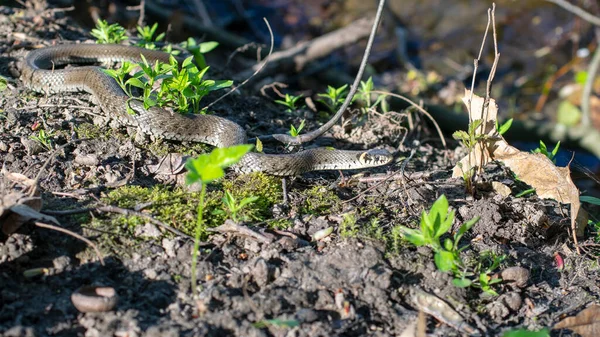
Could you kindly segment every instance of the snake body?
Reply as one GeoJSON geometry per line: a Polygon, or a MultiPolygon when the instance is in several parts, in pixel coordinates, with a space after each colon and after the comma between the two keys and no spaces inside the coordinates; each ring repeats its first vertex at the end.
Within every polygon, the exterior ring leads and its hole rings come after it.
{"type": "MultiPolygon", "coordinates": [[[[130,99],[114,79],[104,73],[99,66],[83,66],[61,69],[54,68],[69,64],[89,64],[101,62],[141,62],[141,54],[151,63],[158,61],[168,63],[169,54],[160,51],[150,50],[132,46],[101,44],[71,44],[48,47],[31,51],[27,54],[22,71],[22,79],[25,85],[33,91],[53,94],[68,92],[86,91],[93,95],[104,112],[124,124],[138,127],[142,132],[159,138],[183,141],[192,141],[205,143],[218,147],[226,147],[245,143],[247,139],[245,131],[241,126],[227,119],[212,115],[188,114],[173,113],[163,108],[155,107],[144,109],[142,102],[130,99]],[[136,114],[127,113],[127,103],[134,110],[136,114]]],[[[235,168],[242,172],[262,171],[269,174],[281,176],[292,176],[315,170],[328,170],[357,169],[384,165],[390,162],[392,158],[391,154],[385,150],[379,149],[360,151],[337,150],[328,148],[315,148],[289,154],[268,154],[251,152],[245,155],[235,168]]]]}

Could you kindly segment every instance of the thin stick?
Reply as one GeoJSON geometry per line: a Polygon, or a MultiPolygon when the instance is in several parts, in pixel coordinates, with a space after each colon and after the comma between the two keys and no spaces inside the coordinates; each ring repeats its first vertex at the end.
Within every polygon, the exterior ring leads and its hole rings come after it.
{"type": "Polygon", "coordinates": [[[576,15],[594,25],[600,26],[600,17],[595,16],[584,10],[583,9],[563,0],[546,0],[547,2],[551,2],[576,15]]]}
{"type": "MultiPolygon", "coordinates": [[[[491,22],[491,19],[490,12],[488,9],[488,19],[486,29],[485,28],[483,39],[481,44],[479,53],[477,59],[474,60],[474,67],[471,86],[470,90],[469,105],[469,112],[471,111],[472,106],[472,102],[476,77],[477,72],[479,63],[481,59],[486,40],[487,40],[487,36],[491,22]]],[[[469,113],[469,123],[470,125],[473,121],[471,119],[471,114],[469,113]]]]}
{"type": "Polygon", "coordinates": [[[260,67],[249,77],[240,84],[234,87],[229,91],[220,97],[203,108],[203,110],[207,110],[216,103],[240,88],[250,81],[253,77],[257,75],[268,63],[274,47],[274,36],[272,30],[268,21],[266,18],[263,18],[267,27],[268,28],[271,40],[270,43],[270,48],[269,52],[267,56],[263,61],[260,67]]]}
{"type": "Polygon", "coordinates": [[[138,10],[141,12],[137,21],[137,25],[141,27],[143,24],[143,23],[145,16],[145,0],[140,0],[140,1],[139,5],[135,6],[127,6],[126,9],[129,10],[138,10]]]}
{"type": "Polygon", "coordinates": [[[326,132],[334,125],[337,123],[350,104],[357,90],[363,75],[372,47],[373,43],[381,18],[383,9],[385,4],[385,0],[380,0],[374,22],[358,72],[346,99],[340,108],[330,120],[316,130],[294,137],[287,134],[275,134],[271,136],[282,143],[293,145],[299,145],[305,142],[312,141],[326,132]]]}
{"type": "Polygon", "coordinates": [[[40,222],[35,222],[35,225],[42,228],[45,228],[53,230],[64,233],[71,236],[84,242],[94,249],[95,252],[100,261],[101,265],[105,266],[104,265],[104,261],[100,252],[97,247],[93,242],[86,238],[78,234],[64,228],[40,222]]]}
{"type": "Polygon", "coordinates": [[[401,95],[385,91],[373,90],[372,93],[387,95],[400,99],[408,103],[414,107],[420,112],[424,115],[432,122],[445,149],[447,149],[447,145],[441,129],[438,124],[432,116],[424,109],[419,105],[414,102],[408,98],[401,95]]]}

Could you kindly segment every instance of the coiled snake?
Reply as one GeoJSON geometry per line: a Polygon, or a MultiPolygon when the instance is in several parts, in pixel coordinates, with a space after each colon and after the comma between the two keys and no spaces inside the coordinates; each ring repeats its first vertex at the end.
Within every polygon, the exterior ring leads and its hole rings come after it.
{"type": "MultiPolygon", "coordinates": [[[[122,61],[141,62],[140,53],[152,64],[156,60],[168,63],[169,54],[163,52],[131,46],[102,44],[71,44],[48,47],[30,51],[25,60],[22,71],[22,80],[27,87],[35,91],[52,94],[67,92],[87,91],[93,95],[105,113],[125,124],[138,127],[142,132],[160,138],[183,141],[193,141],[205,143],[218,147],[226,147],[247,142],[245,130],[239,125],[227,119],[212,115],[188,114],[173,113],[162,108],[154,107],[146,110],[140,101],[130,100],[115,80],[103,72],[100,66],[83,66],[64,69],[55,69],[55,67],[70,64],[88,64],[102,62],[117,62],[122,61]],[[126,107],[128,103],[136,114],[128,114],[126,107]]],[[[292,176],[315,170],[356,169],[386,165],[392,160],[392,156],[388,151],[381,149],[362,151],[352,151],[323,148],[315,148],[289,154],[268,154],[251,152],[245,155],[235,168],[241,172],[262,171],[269,174],[281,176],[292,176]]]]}

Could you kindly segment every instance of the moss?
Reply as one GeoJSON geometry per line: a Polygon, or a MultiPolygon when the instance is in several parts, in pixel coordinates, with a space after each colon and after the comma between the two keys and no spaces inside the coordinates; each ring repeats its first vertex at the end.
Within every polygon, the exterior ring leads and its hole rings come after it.
{"type": "Polygon", "coordinates": [[[304,192],[306,199],[300,209],[301,213],[316,214],[329,214],[341,211],[342,205],[338,196],[332,191],[323,186],[316,186],[304,192]]]}
{"type": "Polygon", "coordinates": [[[111,132],[103,131],[101,127],[90,123],[81,123],[74,127],[74,130],[78,138],[86,138],[90,139],[103,138],[108,138],[111,132]]]}
{"type": "MultiPolygon", "coordinates": [[[[124,186],[111,191],[103,198],[103,202],[123,208],[133,209],[138,205],[148,204],[144,209],[155,218],[171,226],[193,236],[196,224],[196,211],[199,199],[199,192],[188,192],[185,188],[179,187],[172,188],[164,185],[157,185],[153,187],[131,186],[124,186]]],[[[231,180],[224,180],[220,183],[209,185],[205,198],[204,217],[207,227],[215,227],[222,224],[228,216],[224,213],[217,215],[215,211],[223,208],[223,189],[227,189],[239,200],[251,196],[257,196],[258,200],[244,208],[240,214],[255,221],[263,221],[271,217],[271,208],[275,203],[281,202],[282,194],[279,179],[259,173],[243,175],[231,180]]],[[[144,224],[148,221],[134,216],[128,217],[121,216],[110,219],[111,224],[123,229],[127,232],[132,233],[136,226],[144,224]]]]}

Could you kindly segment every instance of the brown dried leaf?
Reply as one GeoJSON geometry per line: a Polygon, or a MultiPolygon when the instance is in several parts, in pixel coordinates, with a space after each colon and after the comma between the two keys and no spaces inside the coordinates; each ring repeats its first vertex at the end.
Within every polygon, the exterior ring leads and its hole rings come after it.
{"type": "Polygon", "coordinates": [[[569,329],[579,334],[583,337],[594,337],[600,335],[600,306],[594,304],[580,312],[575,316],[567,317],[555,325],[552,329],[569,329]]]}
{"type": "Polygon", "coordinates": [[[483,150],[480,146],[476,146],[472,153],[461,160],[462,168],[457,164],[453,170],[453,177],[461,177],[463,170],[470,169],[471,165],[478,165],[482,167],[492,160],[500,160],[516,174],[521,180],[535,188],[539,197],[554,199],[562,203],[571,204],[571,228],[582,231],[588,223],[582,211],[580,211],[579,191],[571,180],[569,167],[558,167],[543,154],[535,154],[521,151],[509,145],[506,141],[495,129],[495,119],[497,115],[497,106],[494,100],[490,98],[488,116],[483,116],[481,112],[484,108],[484,98],[474,95],[469,109],[468,104],[471,92],[467,89],[463,100],[467,106],[471,115],[471,120],[485,119],[485,130],[477,130],[480,135],[484,131],[489,137],[483,150]]]}

